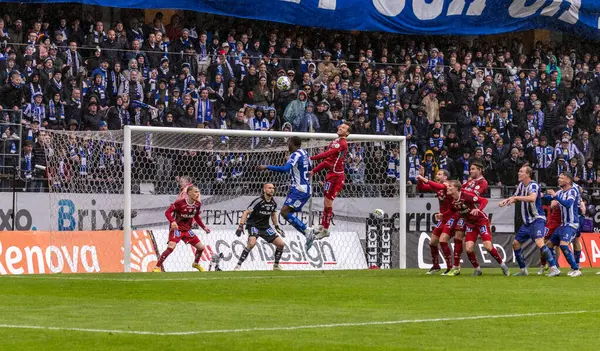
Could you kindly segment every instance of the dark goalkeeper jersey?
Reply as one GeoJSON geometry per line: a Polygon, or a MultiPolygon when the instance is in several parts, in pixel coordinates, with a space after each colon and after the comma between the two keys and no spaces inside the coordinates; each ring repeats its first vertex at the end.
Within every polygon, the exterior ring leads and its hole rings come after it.
{"type": "Polygon", "coordinates": [[[254,199],[251,203],[247,208],[251,213],[248,218],[246,223],[247,227],[254,227],[258,229],[266,229],[270,228],[270,218],[272,213],[276,212],[277,206],[276,202],[272,198],[270,201],[266,201],[264,197],[262,196],[254,199]]]}

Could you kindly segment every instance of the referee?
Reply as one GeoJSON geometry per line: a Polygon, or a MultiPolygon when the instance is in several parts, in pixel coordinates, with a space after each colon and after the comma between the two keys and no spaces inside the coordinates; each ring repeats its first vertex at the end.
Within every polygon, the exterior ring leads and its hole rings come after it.
{"type": "Polygon", "coordinates": [[[240,270],[243,263],[252,249],[256,246],[257,237],[260,237],[267,242],[276,246],[274,258],[273,270],[283,270],[279,264],[284,248],[284,243],[281,237],[285,237],[283,230],[279,228],[276,209],[277,205],[273,198],[274,192],[274,184],[268,183],[263,186],[263,195],[254,199],[244,212],[240,221],[236,234],[239,238],[242,234],[244,224],[248,232],[248,239],[247,246],[243,251],[238,262],[234,270],[240,270]],[[272,220],[275,230],[269,225],[269,217],[272,220]]]}

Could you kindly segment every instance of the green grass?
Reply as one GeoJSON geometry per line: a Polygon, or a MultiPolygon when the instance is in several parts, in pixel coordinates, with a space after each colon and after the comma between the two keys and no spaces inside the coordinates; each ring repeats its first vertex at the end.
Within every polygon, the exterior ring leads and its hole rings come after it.
{"type": "Polygon", "coordinates": [[[0,278],[0,345],[0,350],[325,350],[521,350],[542,349],[567,350],[598,350],[600,331],[600,277],[587,270],[582,278],[512,277],[501,276],[499,269],[487,269],[482,277],[470,277],[471,270],[463,270],[464,276],[454,277],[428,276],[417,270],[367,271],[249,272],[142,274],[65,275],[0,278]],[[22,325],[47,327],[159,332],[201,331],[300,326],[328,324],[395,321],[412,320],[408,323],[283,330],[231,331],[190,335],[143,335],[106,332],[11,328],[5,325],[22,325]],[[463,320],[413,322],[414,320],[552,312],[589,311],[581,314],[556,314],[463,320]]]}

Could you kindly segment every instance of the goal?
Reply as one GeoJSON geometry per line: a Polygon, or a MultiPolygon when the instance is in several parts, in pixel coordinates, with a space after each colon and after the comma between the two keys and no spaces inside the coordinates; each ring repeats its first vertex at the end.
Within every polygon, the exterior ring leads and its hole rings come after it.
{"type": "MultiPolygon", "coordinates": [[[[283,165],[289,155],[287,140],[294,135],[302,139],[302,148],[312,155],[322,152],[337,135],[329,134],[231,130],[225,129],[194,129],[127,126],[123,130],[98,132],[49,132],[46,155],[50,177],[50,196],[57,209],[56,230],[124,230],[120,245],[124,272],[151,270],[157,258],[167,245],[168,224],[164,211],[177,198],[182,186],[191,182],[201,190],[202,220],[212,231],[208,235],[199,229],[194,231],[207,247],[200,263],[208,270],[212,258],[219,258],[221,270],[233,270],[247,240],[246,234],[238,238],[235,234],[242,213],[254,197],[260,196],[264,182],[274,183],[276,190],[275,199],[280,209],[289,187],[289,175],[257,170],[257,166],[262,164],[283,165]]],[[[406,140],[399,136],[352,135],[348,138],[349,150],[346,167],[346,184],[333,206],[334,216],[329,238],[316,242],[308,252],[304,248],[304,237],[280,216],[279,222],[286,235],[284,241],[286,245],[281,262],[286,270],[307,269],[362,269],[374,266],[385,268],[406,268],[406,140]],[[373,213],[378,207],[387,213],[383,219],[374,218],[373,213]]],[[[312,198],[298,215],[309,226],[319,225],[323,208],[323,183],[325,172],[312,176],[312,198]]],[[[259,240],[242,267],[245,271],[272,269],[274,246],[259,240]]],[[[180,244],[163,265],[165,271],[190,271],[194,253],[191,246],[180,244]]]]}

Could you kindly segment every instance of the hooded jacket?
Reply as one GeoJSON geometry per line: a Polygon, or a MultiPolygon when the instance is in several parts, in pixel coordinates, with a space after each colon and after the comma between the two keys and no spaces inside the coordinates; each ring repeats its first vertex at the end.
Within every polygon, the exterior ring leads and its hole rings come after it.
{"type": "Polygon", "coordinates": [[[436,163],[434,152],[431,150],[427,150],[425,154],[425,156],[422,162],[421,161],[421,165],[424,169],[424,177],[431,180],[435,179],[435,176],[439,169],[437,162],[436,163]],[[427,159],[428,156],[431,156],[431,160],[429,162],[427,159]]]}
{"type": "Polygon", "coordinates": [[[297,99],[291,102],[286,108],[283,115],[283,121],[286,122],[293,123],[296,118],[304,114],[308,98],[307,94],[303,90],[299,91],[297,99]],[[299,98],[301,94],[304,94],[306,100],[302,101],[299,98]]]}

